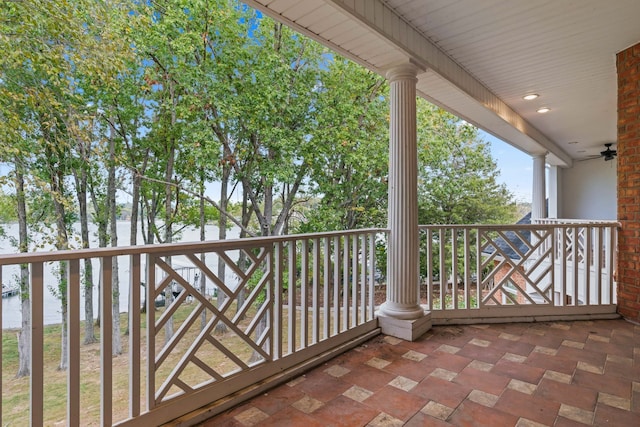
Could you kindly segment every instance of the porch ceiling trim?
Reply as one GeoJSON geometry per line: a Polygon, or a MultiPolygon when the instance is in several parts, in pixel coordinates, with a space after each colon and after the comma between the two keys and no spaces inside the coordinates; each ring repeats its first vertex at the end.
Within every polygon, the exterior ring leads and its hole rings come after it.
{"type": "Polygon", "coordinates": [[[248,5],[316,40],[344,56],[353,60],[381,75],[391,66],[398,63],[412,61],[427,71],[418,76],[418,94],[424,98],[532,155],[548,153],[547,162],[554,165],[570,167],[573,160],[562,148],[527,121],[466,70],[380,0],[307,0],[300,2],[289,0],[247,0],[248,5]]]}

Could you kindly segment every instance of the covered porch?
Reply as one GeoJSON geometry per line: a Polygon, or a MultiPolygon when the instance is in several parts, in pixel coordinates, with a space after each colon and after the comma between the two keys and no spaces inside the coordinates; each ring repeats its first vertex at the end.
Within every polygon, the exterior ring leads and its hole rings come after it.
{"type": "Polygon", "coordinates": [[[640,322],[640,292],[637,257],[640,192],[636,187],[640,118],[638,114],[640,51],[637,23],[640,7],[636,2],[557,2],[536,4],[508,1],[443,3],[425,0],[248,0],[248,4],[390,79],[389,223],[387,228],[198,243],[7,256],[0,259],[0,279],[21,263],[29,263],[32,306],[31,424],[43,425],[47,379],[44,372],[42,296],[50,263],[68,262],[69,340],[66,403],[66,424],[82,425],[89,416],[82,405],[84,366],[80,350],[80,262],[85,259],[100,260],[102,280],[99,415],[100,425],[145,425],[178,424],[233,425],[280,424],[285,416],[311,425],[335,423],[346,406],[362,426],[440,423],[463,425],[485,419],[512,425],[637,424],[640,390],[638,327],[618,317],[640,322]],[[416,96],[423,97],[531,154],[534,181],[531,225],[419,225],[416,199],[416,96]],[[130,293],[125,381],[115,387],[116,368],[112,358],[111,263],[115,256],[128,266],[130,293]],[[592,173],[571,174],[575,162],[589,162],[591,172],[613,164],[597,157],[606,142],[618,141],[617,181],[604,192],[590,191],[592,173]],[[168,262],[179,258],[231,298],[220,307],[168,262]],[[383,304],[377,305],[376,243],[382,238],[388,242],[387,273],[383,304]],[[223,263],[239,278],[233,285],[215,273],[214,264],[223,263]],[[163,311],[155,312],[155,299],[178,287],[163,311]],[[242,251],[250,266],[238,267],[236,260],[242,251]],[[238,301],[240,287],[251,289],[245,300],[238,301]],[[538,101],[528,105],[523,95],[538,94],[538,101]],[[215,335],[212,331],[223,324],[228,335],[215,335]],[[549,199],[549,220],[544,200],[549,199]]]}

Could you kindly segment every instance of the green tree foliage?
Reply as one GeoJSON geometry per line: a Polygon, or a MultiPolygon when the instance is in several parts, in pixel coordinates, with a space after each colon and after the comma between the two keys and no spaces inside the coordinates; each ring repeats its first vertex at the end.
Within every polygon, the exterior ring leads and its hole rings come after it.
{"type": "Polygon", "coordinates": [[[316,199],[311,203],[313,208],[303,212],[305,219],[300,226],[300,231],[305,232],[368,227],[386,225],[388,162],[388,89],[385,79],[364,69],[351,61],[335,57],[322,72],[321,81],[316,90],[318,94],[317,106],[318,114],[316,133],[317,154],[312,165],[311,187],[316,199]]]}
{"type": "Polygon", "coordinates": [[[18,221],[17,220],[17,211],[16,206],[17,204],[15,195],[10,194],[6,194],[0,190],[0,224],[4,224],[18,221]]]}
{"type": "Polygon", "coordinates": [[[499,172],[495,161],[491,156],[488,144],[479,138],[477,128],[433,105],[423,100],[418,101],[418,173],[419,223],[424,224],[483,224],[512,223],[515,218],[515,204],[512,196],[505,185],[497,183],[499,172]]]}

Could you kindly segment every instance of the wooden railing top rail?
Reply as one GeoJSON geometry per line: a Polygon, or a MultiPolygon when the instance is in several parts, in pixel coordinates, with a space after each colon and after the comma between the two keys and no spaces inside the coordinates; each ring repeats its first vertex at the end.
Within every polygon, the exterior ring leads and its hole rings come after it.
{"type": "Polygon", "coordinates": [[[594,225],[598,225],[602,224],[607,225],[615,225],[619,227],[622,225],[618,221],[612,220],[590,220],[580,219],[558,218],[541,218],[537,219],[532,219],[532,224],[570,224],[568,225],[575,224],[580,225],[585,224],[594,225]]]}
{"type": "Polygon", "coordinates": [[[281,242],[338,237],[356,235],[367,233],[387,233],[389,229],[379,228],[368,228],[351,230],[289,235],[245,238],[243,239],[211,240],[199,242],[173,243],[147,245],[67,250],[44,252],[36,252],[5,254],[0,254],[0,266],[27,263],[46,262],[70,260],[99,257],[104,257],[143,254],[170,255],[177,255],[192,252],[205,252],[231,250],[263,246],[281,242]]]}
{"type": "Polygon", "coordinates": [[[580,226],[590,226],[598,228],[613,227],[621,227],[620,223],[616,221],[589,221],[587,222],[574,223],[528,224],[445,224],[423,225],[419,225],[419,230],[432,229],[430,230],[450,229],[454,228],[463,230],[466,229],[489,230],[503,231],[526,230],[541,230],[559,228],[568,228],[579,225],[580,226]]]}

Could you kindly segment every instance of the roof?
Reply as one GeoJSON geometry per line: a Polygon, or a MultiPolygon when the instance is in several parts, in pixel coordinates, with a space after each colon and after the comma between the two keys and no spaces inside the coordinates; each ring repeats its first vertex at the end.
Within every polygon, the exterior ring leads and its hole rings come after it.
{"type": "MultiPolygon", "coordinates": [[[[499,237],[494,240],[495,245],[499,248],[500,252],[512,260],[517,261],[521,259],[520,253],[525,254],[530,251],[531,233],[529,230],[521,230],[517,232],[511,231],[507,231],[503,233],[505,238],[499,237]]],[[[531,212],[530,212],[519,220],[516,224],[531,224],[531,212]]],[[[489,246],[482,252],[485,254],[491,254],[495,252],[495,247],[489,246]]]]}

